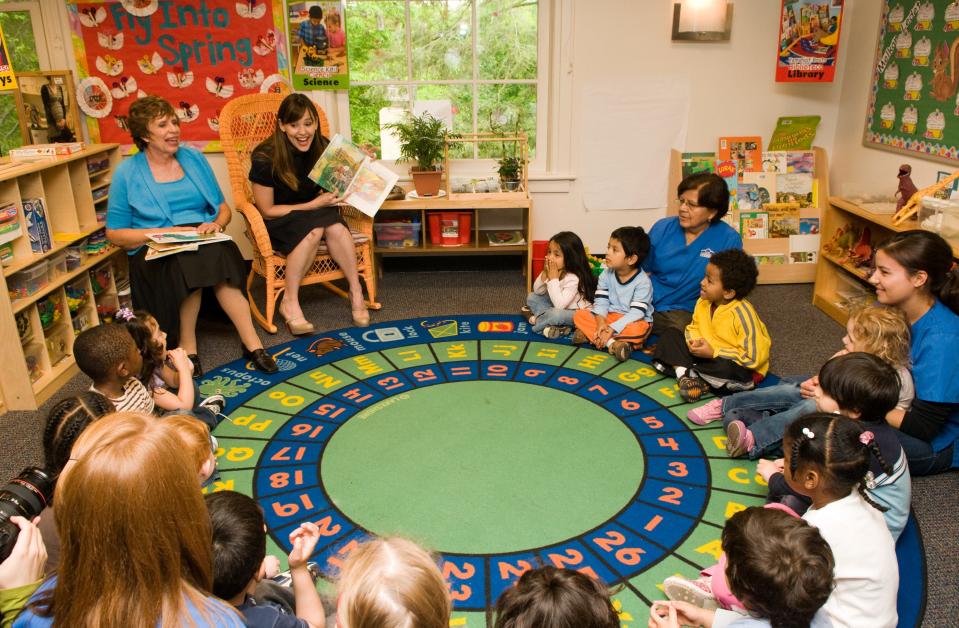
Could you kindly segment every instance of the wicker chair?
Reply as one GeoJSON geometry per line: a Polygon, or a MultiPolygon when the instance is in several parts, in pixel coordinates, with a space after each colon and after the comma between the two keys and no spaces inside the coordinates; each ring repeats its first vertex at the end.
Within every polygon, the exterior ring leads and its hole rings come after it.
{"type": "MultiPolygon", "coordinates": [[[[273,323],[277,302],[285,289],[286,258],[274,252],[262,216],[253,204],[252,188],[248,178],[252,150],[275,130],[277,110],[285,95],[267,93],[246,95],[234,98],[223,108],[219,117],[221,142],[227,161],[235,206],[246,221],[246,234],[253,247],[253,264],[247,280],[247,295],[253,317],[267,332],[276,333],[278,327],[273,323]],[[252,283],[256,274],[264,278],[266,295],[264,312],[258,308],[251,292],[252,283]]],[[[381,306],[376,300],[376,282],[373,264],[372,242],[373,220],[350,206],[342,205],[340,210],[354,237],[359,275],[366,285],[368,296],[367,307],[380,310],[381,306]]],[[[328,253],[324,241],[313,263],[301,282],[302,286],[320,283],[337,295],[347,298],[349,293],[329,282],[344,278],[343,273],[328,253]]],[[[329,138],[329,124],[324,111],[318,107],[320,132],[329,138]]]]}

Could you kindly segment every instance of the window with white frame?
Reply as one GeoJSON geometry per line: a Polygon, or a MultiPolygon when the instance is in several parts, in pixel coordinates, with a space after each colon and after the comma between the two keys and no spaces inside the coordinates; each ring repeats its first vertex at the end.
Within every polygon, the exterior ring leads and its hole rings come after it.
{"type": "MultiPolygon", "coordinates": [[[[384,159],[395,158],[397,148],[381,130],[384,124],[400,119],[410,110],[417,114],[426,109],[451,121],[453,131],[463,133],[525,131],[529,137],[530,155],[534,156],[537,143],[538,95],[543,73],[538,63],[539,3],[535,0],[348,0],[345,11],[351,80],[349,109],[353,140],[381,146],[384,159]]],[[[455,144],[450,156],[461,158],[498,158],[503,148],[493,143],[455,144]]]]}

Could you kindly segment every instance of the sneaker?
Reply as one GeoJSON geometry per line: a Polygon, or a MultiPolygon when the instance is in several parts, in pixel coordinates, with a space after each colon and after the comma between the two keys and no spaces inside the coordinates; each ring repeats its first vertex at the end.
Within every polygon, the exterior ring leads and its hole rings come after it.
{"type": "Polygon", "coordinates": [[[750,452],[755,446],[755,439],[752,433],[742,421],[738,420],[733,420],[726,428],[727,441],[726,444],[726,450],[728,455],[735,458],[743,456],[750,452]]]}
{"type": "Polygon", "coordinates": [[[653,359],[651,362],[651,366],[659,373],[665,376],[670,377],[675,377],[675,371],[672,367],[658,359],[653,359]]]}
{"type": "Polygon", "coordinates": [[[523,305],[520,310],[520,315],[526,320],[528,324],[533,324],[534,315],[532,311],[529,306],[523,305]]]}
{"type": "Polygon", "coordinates": [[[699,407],[692,409],[687,412],[687,418],[693,423],[697,425],[705,425],[712,422],[723,419],[722,408],[722,399],[716,398],[699,407]]]}
{"type": "Polygon", "coordinates": [[[686,403],[696,402],[702,398],[709,390],[707,383],[703,380],[694,376],[685,375],[679,379],[678,383],[680,395],[686,403]]]}
{"type": "Polygon", "coordinates": [[[588,343],[589,341],[588,337],[579,329],[577,328],[574,332],[571,340],[572,344],[577,345],[588,343]]]}
{"type": "Polygon", "coordinates": [[[711,588],[711,578],[703,577],[696,580],[688,580],[680,576],[670,576],[664,580],[664,589],[667,599],[686,602],[706,610],[716,610],[719,606],[711,588]]]}
{"type": "Polygon", "coordinates": [[[548,325],[544,327],[542,334],[549,339],[558,339],[567,336],[571,330],[569,326],[560,326],[548,325]]]}
{"type": "Polygon", "coordinates": [[[199,407],[208,408],[218,415],[222,414],[226,406],[226,400],[221,394],[213,394],[202,400],[198,405],[199,407]]]}
{"type": "Polygon", "coordinates": [[[616,340],[608,348],[609,353],[615,357],[620,362],[626,361],[631,356],[632,348],[628,342],[616,340]]]}

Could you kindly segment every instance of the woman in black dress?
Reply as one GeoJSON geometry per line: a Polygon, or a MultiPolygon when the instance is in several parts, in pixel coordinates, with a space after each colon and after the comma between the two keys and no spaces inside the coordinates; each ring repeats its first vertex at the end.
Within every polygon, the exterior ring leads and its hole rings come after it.
{"type": "Polygon", "coordinates": [[[364,327],[369,324],[369,313],[365,303],[357,269],[356,254],[352,236],[336,206],[345,199],[321,188],[307,176],[329,142],[319,132],[319,116],[315,107],[308,97],[302,94],[291,94],[282,101],[277,114],[277,127],[272,135],[252,152],[250,175],[255,203],[264,218],[274,251],[286,255],[286,289],[279,305],[279,313],[285,320],[290,333],[296,335],[313,333],[316,329],[304,316],[298,298],[300,283],[315,257],[323,239],[331,256],[343,272],[348,282],[353,324],[364,327]]]}

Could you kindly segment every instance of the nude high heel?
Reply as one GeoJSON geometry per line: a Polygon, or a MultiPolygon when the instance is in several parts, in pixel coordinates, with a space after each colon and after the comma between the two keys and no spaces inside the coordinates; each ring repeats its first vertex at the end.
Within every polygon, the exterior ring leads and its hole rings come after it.
{"type": "Polygon", "coordinates": [[[370,323],[370,315],[368,310],[365,306],[364,308],[351,310],[353,324],[358,327],[368,327],[370,323]]]}

